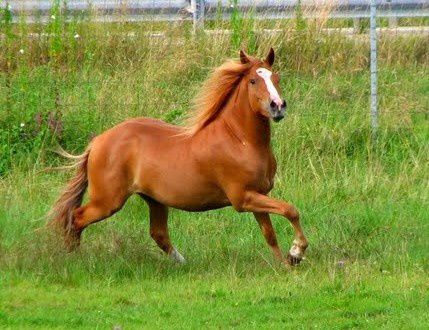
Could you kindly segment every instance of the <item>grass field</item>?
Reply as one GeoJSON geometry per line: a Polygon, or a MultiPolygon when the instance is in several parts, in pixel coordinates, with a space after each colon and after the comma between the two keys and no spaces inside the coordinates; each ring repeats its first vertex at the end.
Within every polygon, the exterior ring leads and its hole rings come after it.
{"type": "MultiPolygon", "coordinates": [[[[306,260],[298,267],[291,269],[275,263],[251,214],[238,214],[230,208],[202,213],[190,213],[174,210],[170,213],[170,229],[173,242],[189,262],[179,267],[162,254],[149,237],[148,210],[139,198],[132,197],[120,213],[85,230],[81,250],[67,255],[56,236],[44,228],[45,216],[70,174],[44,170],[64,162],[47,149],[59,144],[71,152],[81,152],[92,136],[129,117],[149,116],[180,124],[186,116],[192,98],[212,67],[237,54],[236,41],[226,37],[188,36],[181,26],[171,29],[165,41],[151,40],[142,35],[132,38],[107,33],[111,27],[80,24],[50,24],[47,29],[64,32],[60,36],[37,40],[26,38],[25,24],[10,29],[10,38],[1,39],[0,108],[0,328],[124,328],[370,328],[425,329],[429,323],[428,239],[429,233],[429,40],[418,36],[380,40],[380,128],[376,140],[372,142],[369,126],[369,105],[368,44],[347,39],[340,35],[325,36],[310,26],[296,32],[286,28],[283,34],[270,38],[245,32],[238,41],[262,56],[272,44],[278,52],[276,68],[282,75],[281,87],[289,106],[288,118],[273,127],[273,147],[279,164],[273,196],[291,201],[300,209],[304,229],[310,242],[306,260]]],[[[293,235],[290,224],[275,215],[273,219],[283,251],[289,248],[293,235]]]]}

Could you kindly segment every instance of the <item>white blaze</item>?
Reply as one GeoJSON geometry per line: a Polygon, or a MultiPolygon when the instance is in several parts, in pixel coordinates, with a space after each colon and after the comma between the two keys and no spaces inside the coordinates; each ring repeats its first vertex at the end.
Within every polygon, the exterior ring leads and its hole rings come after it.
{"type": "Polygon", "coordinates": [[[267,89],[270,95],[271,100],[276,103],[276,105],[280,108],[282,104],[282,101],[280,96],[271,79],[272,73],[272,72],[265,68],[260,68],[256,70],[257,74],[264,79],[264,81],[267,87],[267,89]]]}

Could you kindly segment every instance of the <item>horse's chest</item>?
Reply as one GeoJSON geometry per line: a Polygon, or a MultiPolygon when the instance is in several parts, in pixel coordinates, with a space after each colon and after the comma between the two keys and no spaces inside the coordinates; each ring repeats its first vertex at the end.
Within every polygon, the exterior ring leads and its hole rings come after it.
{"type": "Polygon", "coordinates": [[[252,169],[249,169],[248,176],[248,180],[247,185],[251,187],[252,189],[262,193],[268,193],[273,187],[274,183],[274,179],[276,168],[276,164],[274,158],[271,154],[264,159],[256,163],[252,169]]]}

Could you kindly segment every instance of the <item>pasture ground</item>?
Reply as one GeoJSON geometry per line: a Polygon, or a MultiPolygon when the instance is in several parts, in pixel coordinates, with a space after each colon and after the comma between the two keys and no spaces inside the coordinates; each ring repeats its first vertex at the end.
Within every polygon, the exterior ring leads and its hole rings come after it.
{"type": "MultiPolygon", "coordinates": [[[[41,231],[35,231],[64,177],[53,175],[16,174],[2,186],[2,226],[0,323],[7,328],[109,328],[120,324],[124,329],[144,326],[151,328],[247,327],[350,328],[378,327],[424,329],[428,321],[427,276],[427,212],[422,207],[419,194],[394,197],[387,191],[377,197],[368,198],[354,190],[348,195],[323,204],[310,189],[300,198],[303,187],[292,187],[289,191],[297,191],[295,202],[301,210],[306,231],[312,244],[307,259],[300,267],[289,269],[274,263],[254,220],[247,214],[238,215],[229,209],[198,214],[173,211],[171,215],[171,233],[174,242],[188,259],[187,266],[177,266],[164,257],[148,236],[147,211],[138,198],[132,198],[124,209],[112,219],[87,230],[81,252],[74,254],[65,254],[56,241],[41,231]]],[[[274,221],[282,246],[286,249],[290,244],[292,232],[284,220],[276,217],[274,221]]]]}
{"type": "MultiPolygon", "coordinates": [[[[428,40],[416,37],[380,40],[380,128],[376,141],[371,142],[368,111],[369,85],[367,44],[355,43],[341,36],[324,36],[313,33],[285,34],[274,40],[257,39],[257,54],[266,53],[268,44],[278,45],[277,69],[282,73],[282,91],[289,104],[289,116],[273,127],[273,147],[279,164],[273,196],[291,201],[300,209],[304,229],[310,242],[306,260],[298,267],[291,269],[275,263],[252,216],[234,212],[231,208],[203,213],[189,213],[171,210],[170,229],[173,242],[189,263],[179,267],[163,256],[149,236],[147,207],[134,196],[115,217],[86,229],[80,252],[66,254],[56,237],[44,228],[45,216],[70,174],[43,170],[64,162],[47,150],[59,143],[69,151],[81,152],[91,136],[129,117],[151,116],[175,123],[182,123],[193,96],[210,69],[232,54],[230,40],[183,41],[182,48],[175,47],[174,36],[161,45],[137,38],[124,40],[112,35],[101,41],[101,31],[91,30],[96,36],[92,39],[77,25],[81,39],[36,41],[12,38],[7,45],[8,55],[0,54],[0,100],[3,111],[0,116],[0,327],[29,329],[62,328],[111,328],[117,325],[123,328],[370,328],[425,329],[429,323],[428,272],[429,97],[428,40]]],[[[274,216],[273,220],[283,251],[289,249],[293,234],[287,220],[274,216]]],[[[69,26],[64,39],[76,33],[69,26]]]]}

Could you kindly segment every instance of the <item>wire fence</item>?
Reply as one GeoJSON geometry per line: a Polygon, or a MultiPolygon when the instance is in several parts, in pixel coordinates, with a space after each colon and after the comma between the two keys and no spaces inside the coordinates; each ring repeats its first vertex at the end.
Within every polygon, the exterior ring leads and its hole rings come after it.
{"type": "MultiPolygon", "coordinates": [[[[204,29],[204,22],[215,19],[225,20],[230,19],[231,14],[235,11],[246,12],[254,19],[288,19],[301,15],[308,18],[316,17],[322,14],[331,19],[354,19],[355,26],[359,24],[358,20],[362,18],[371,18],[370,33],[371,48],[370,65],[371,81],[368,85],[370,92],[370,110],[371,126],[375,134],[378,125],[377,92],[377,34],[376,17],[383,17],[390,18],[389,24],[396,26],[398,17],[429,17],[429,0],[341,0],[335,1],[323,0],[319,1],[313,0],[206,0],[151,0],[135,1],[101,0],[85,1],[81,0],[55,1],[43,0],[39,1],[21,0],[2,1],[1,5],[10,10],[14,22],[49,22],[52,18],[52,10],[55,3],[61,6],[61,10],[67,13],[66,17],[75,18],[90,19],[99,22],[132,21],[175,21],[179,20],[192,21],[195,29],[204,29]]],[[[59,101],[61,97],[56,97],[54,108],[82,107],[82,104],[71,104],[59,101]]],[[[305,113],[298,116],[315,116],[326,117],[330,114],[305,113]]],[[[136,107],[141,104],[118,103],[118,107],[136,107]]],[[[415,33],[415,29],[407,29],[408,33],[415,33]]],[[[265,33],[275,33],[275,30],[270,30],[265,33]]],[[[164,37],[161,32],[158,37],[164,37]]]]}
{"type": "MultiPolygon", "coordinates": [[[[248,12],[256,19],[286,19],[296,17],[298,10],[305,18],[314,18],[319,16],[322,12],[326,14],[332,19],[353,19],[370,18],[370,1],[366,0],[139,0],[94,0],[90,1],[76,0],[58,1],[62,7],[72,17],[87,17],[93,13],[98,15],[92,15],[92,19],[105,22],[112,22],[121,20],[132,21],[144,21],[148,20],[163,21],[192,20],[195,28],[203,28],[205,20],[224,19],[229,19],[234,10],[238,9],[242,12],[248,12]]],[[[412,18],[419,17],[429,17],[429,0],[375,0],[374,4],[377,10],[378,17],[385,17],[390,19],[391,24],[395,26],[397,18],[408,17],[412,18]]],[[[46,22],[50,19],[52,6],[57,1],[43,0],[38,1],[30,0],[11,0],[2,2],[2,6],[9,6],[16,20],[23,19],[29,22],[39,21],[46,22]]]]}

